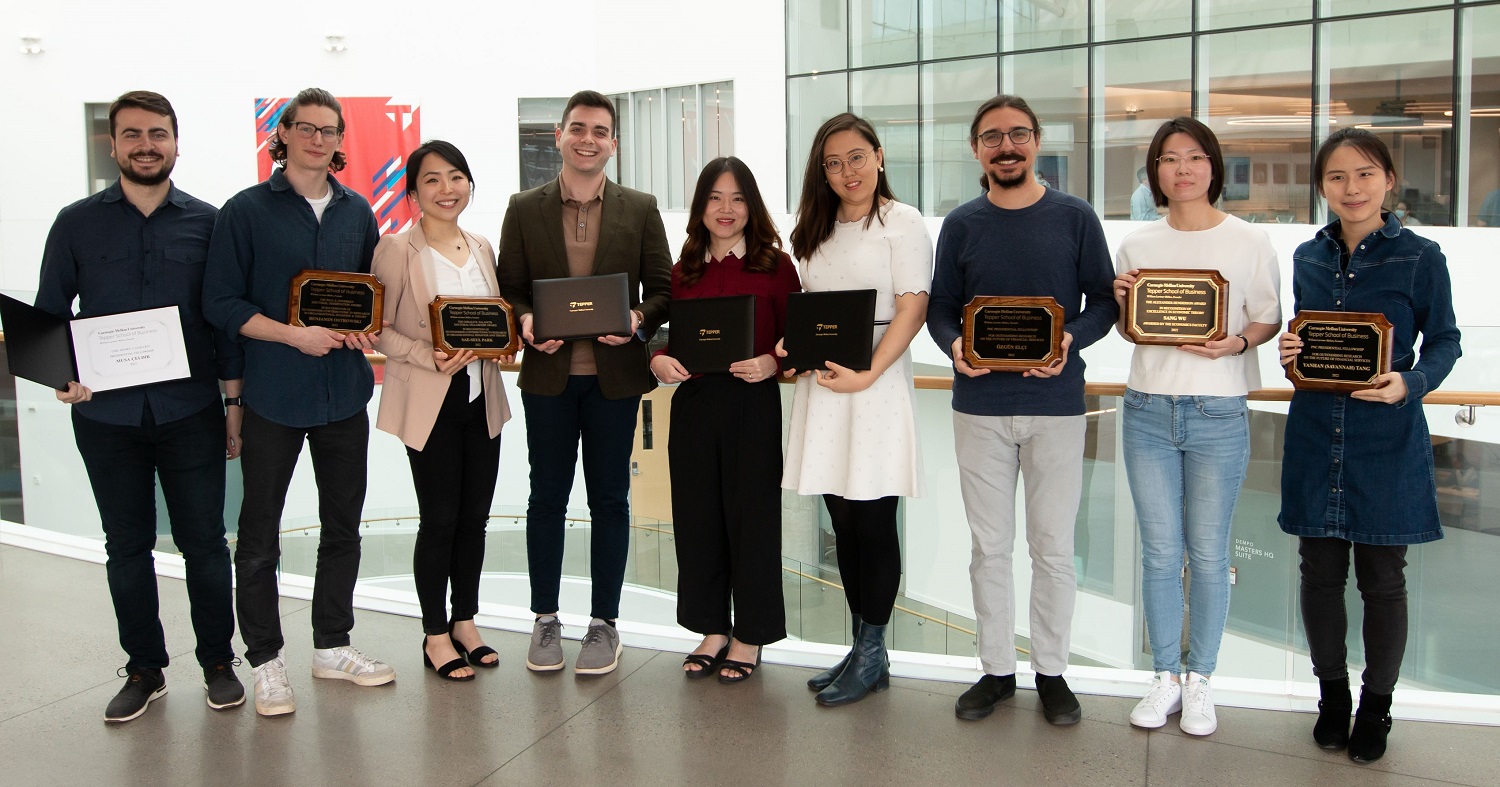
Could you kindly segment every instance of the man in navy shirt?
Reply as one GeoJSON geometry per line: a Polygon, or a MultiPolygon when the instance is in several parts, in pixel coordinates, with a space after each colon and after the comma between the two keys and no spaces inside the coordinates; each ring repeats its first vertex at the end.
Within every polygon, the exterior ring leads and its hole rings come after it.
{"type": "Polygon", "coordinates": [[[224,205],[214,229],[204,284],[204,312],[211,322],[239,340],[245,352],[244,493],[235,558],[238,614],[247,657],[255,671],[255,707],[262,716],[294,712],[294,697],[286,674],[278,595],[279,528],[288,487],[304,442],[310,445],[319,498],[320,534],[312,605],[314,677],[341,679],[367,686],[387,683],[396,677],[393,668],[349,646],[354,621],[352,598],[360,560],[359,524],[366,490],[369,424],[365,408],[373,392],[373,373],[362,351],[372,348],[372,335],[288,325],[291,278],[308,268],[369,274],[378,232],[368,201],[329,175],[344,168],[344,122],[339,102],[325,90],[310,88],[299,93],[286,107],[268,149],[276,168],[268,180],[238,193],[224,205]]]}
{"type": "Polygon", "coordinates": [[[986,674],[955,703],[958,718],[981,719],[1014,693],[1016,664],[1012,565],[1018,473],[1026,480],[1026,533],[1032,561],[1030,631],[1036,686],[1048,722],[1069,725],[1081,719],[1081,708],[1064,680],[1076,586],[1073,559],[1074,524],[1080,500],[1086,425],[1082,349],[1106,335],[1119,313],[1112,294],[1113,270],[1100,223],[1088,202],[1039,184],[1032,175],[1041,135],[1040,123],[1023,98],[1001,94],[981,105],[971,125],[971,149],[983,167],[987,192],[946,216],[938,242],[927,326],[936,343],[955,360],[953,395],[955,442],[963,498],[972,536],[971,581],[979,630],[979,655],[986,674]],[[1062,357],[1049,366],[1017,373],[970,368],[962,356],[961,316],[964,305],[975,296],[1052,296],[1064,310],[1062,357]]]}
{"type": "Polygon", "coordinates": [[[120,643],[127,654],[126,683],[104,712],[107,723],[136,719],[166,690],[163,672],[169,660],[161,624],[152,552],[158,537],[154,486],[159,475],[175,547],[183,553],[193,628],[209,707],[220,710],[244,703],[244,689],[233,671],[231,579],[223,516],[226,458],[238,457],[242,408],[238,406],[243,362],[239,347],[205,323],[200,307],[203,269],[217,209],[179,190],[169,179],[177,156],[177,117],[168,100],[155,92],[133,91],[120,96],[109,108],[111,151],[122,176],[105,190],[61,210],[46,240],[36,307],[69,320],[76,296],[81,318],[177,305],[189,361],[189,378],[96,393],[74,381],[56,398],[71,405],[75,438],[93,489],[105,536],[107,578],[117,618],[120,643]],[[228,417],[220,403],[219,379],[224,381],[228,417]]]}

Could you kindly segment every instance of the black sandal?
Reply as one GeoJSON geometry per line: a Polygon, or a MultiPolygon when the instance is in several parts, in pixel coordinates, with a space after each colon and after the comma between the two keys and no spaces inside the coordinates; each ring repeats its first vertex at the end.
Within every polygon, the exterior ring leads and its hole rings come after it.
{"type": "Polygon", "coordinates": [[[739,683],[750,679],[757,672],[761,662],[761,648],[758,648],[754,664],[725,658],[720,665],[719,682],[725,684],[739,683]],[[730,670],[735,674],[725,675],[723,670],[730,670]]]}
{"type": "Polygon", "coordinates": [[[457,682],[464,682],[474,680],[476,675],[472,673],[466,676],[455,677],[451,674],[458,669],[470,666],[462,656],[447,662],[440,666],[435,666],[425,650],[426,640],[424,635],[422,647],[424,666],[428,669],[434,670],[441,679],[457,682]]]}
{"type": "Polygon", "coordinates": [[[729,647],[727,643],[717,654],[711,656],[706,654],[690,654],[684,658],[683,665],[697,665],[700,669],[696,670],[684,669],[685,676],[691,679],[698,679],[706,677],[716,672],[719,667],[726,659],[729,647]]]}
{"type": "Polygon", "coordinates": [[[489,669],[499,667],[498,651],[487,645],[482,645],[470,652],[453,634],[454,622],[450,622],[449,636],[453,646],[459,656],[466,658],[471,666],[489,669]],[[482,659],[491,654],[497,655],[496,659],[491,662],[487,662],[482,659]]]}

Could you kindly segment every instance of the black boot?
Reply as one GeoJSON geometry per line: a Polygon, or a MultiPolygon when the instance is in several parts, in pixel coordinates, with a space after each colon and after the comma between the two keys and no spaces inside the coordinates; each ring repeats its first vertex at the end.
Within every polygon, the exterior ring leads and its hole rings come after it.
{"type": "MultiPolygon", "coordinates": [[[[844,656],[841,660],[827,670],[815,676],[807,681],[808,688],[813,691],[821,691],[833,682],[848,664],[853,654],[852,646],[850,652],[844,656]]],[[[851,642],[857,642],[863,623],[860,614],[851,614],[852,622],[851,642]]]]}
{"type": "Polygon", "coordinates": [[[1337,680],[1319,680],[1320,688],[1319,715],[1313,731],[1315,742],[1325,750],[1336,751],[1344,748],[1349,742],[1350,717],[1353,711],[1353,706],[1349,681],[1347,677],[1337,680]]]}
{"type": "Polygon", "coordinates": [[[829,686],[818,693],[816,700],[820,705],[831,707],[857,702],[872,691],[879,692],[889,688],[889,660],[884,644],[885,625],[876,625],[865,623],[861,629],[848,665],[829,686]]]}
{"type": "Polygon", "coordinates": [[[1348,754],[1351,760],[1357,763],[1370,763],[1379,760],[1386,751],[1387,737],[1392,725],[1392,719],[1389,713],[1392,702],[1392,694],[1376,694],[1366,688],[1361,691],[1359,707],[1355,714],[1353,728],[1348,740],[1348,754]]]}

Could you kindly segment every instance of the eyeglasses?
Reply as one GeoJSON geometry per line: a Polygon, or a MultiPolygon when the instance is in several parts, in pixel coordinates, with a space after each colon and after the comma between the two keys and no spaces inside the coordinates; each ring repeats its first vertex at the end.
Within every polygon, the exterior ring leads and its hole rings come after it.
{"type": "Polygon", "coordinates": [[[310,123],[302,122],[293,122],[291,126],[301,138],[311,139],[315,133],[320,133],[325,141],[335,141],[343,135],[344,129],[334,126],[318,127],[310,123]]]}
{"type": "Polygon", "coordinates": [[[1034,133],[1034,129],[1027,127],[1018,127],[1008,131],[990,130],[978,135],[979,140],[986,148],[996,148],[1000,147],[1005,138],[1009,138],[1011,142],[1017,145],[1023,145],[1030,141],[1034,133]]]}
{"type": "Polygon", "coordinates": [[[1203,154],[1192,154],[1185,157],[1181,157],[1174,155],[1165,155],[1157,158],[1157,163],[1161,166],[1176,167],[1183,163],[1185,163],[1191,166],[1196,166],[1205,164],[1210,160],[1210,156],[1203,154]]]}
{"type": "Polygon", "coordinates": [[[870,154],[858,152],[849,155],[847,159],[829,158],[823,162],[824,169],[830,174],[837,174],[841,172],[846,164],[852,170],[861,170],[870,159],[870,154]]]}

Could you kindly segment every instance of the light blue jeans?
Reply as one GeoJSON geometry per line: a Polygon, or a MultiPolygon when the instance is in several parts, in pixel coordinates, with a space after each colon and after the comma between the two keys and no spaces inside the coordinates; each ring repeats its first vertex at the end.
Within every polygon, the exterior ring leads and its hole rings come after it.
{"type": "Polygon", "coordinates": [[[1229,550],[1233,511],[1246,474],[1249,452],[1247,397],[1176,396],[1144,393],[1128,388],[1124,396],[1123,425],[1124,459],[1139,526],[1142,548],[1142,593],[1148,633],[1153,653],[1153,672],[1182,670],[1181,633],[1184,608],[1182,573],[1185,554],[1191,573],[1192,602],[1189,612],[1189,649],[1186,670],[1208,676],[1214,672],[1229,605],[1229,550]]]}

